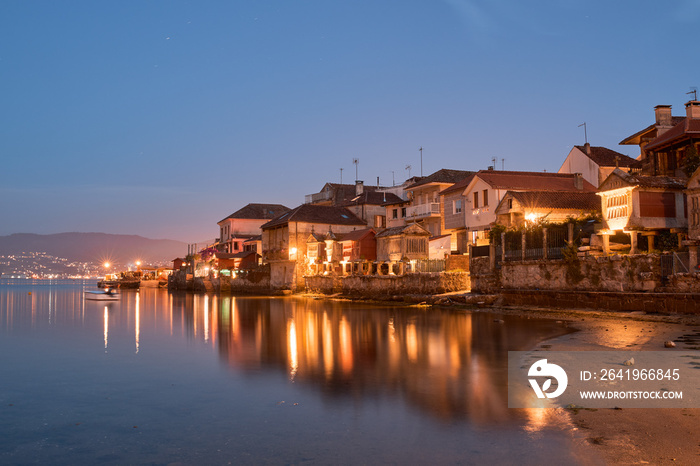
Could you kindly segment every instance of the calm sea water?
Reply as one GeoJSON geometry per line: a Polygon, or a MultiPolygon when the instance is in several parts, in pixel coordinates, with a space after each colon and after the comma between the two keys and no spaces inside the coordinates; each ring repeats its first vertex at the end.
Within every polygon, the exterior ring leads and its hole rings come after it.
{"type": "Polygon", "coordinates": [[[567,421],[548,411],[507,409],[506,375],[507,351],[532,348],[538,341],[567,331],[555,322],[488,314],[405,307],[388,307],[295,298],[248,298],[168,293],[159,289],[124,290],[120,301],[106,303],[83,300],[83,290],[96,290],[94,282],[0,281],[0,464],[14,464],[543,464],[579,462],[567,421]]]}

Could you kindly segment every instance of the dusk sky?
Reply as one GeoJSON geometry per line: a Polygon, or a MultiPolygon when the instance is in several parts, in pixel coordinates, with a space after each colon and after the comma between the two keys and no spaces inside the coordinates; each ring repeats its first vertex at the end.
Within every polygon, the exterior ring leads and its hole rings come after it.
{"type": "Polygon", "coordinates": [[[636,157],[639,149],[617,143],[653,122],[653,106],[671,104],[675,115],[683,115],[691,87],[700,85],[700,67],[696,55],[700,0],[656,1],[381,0],[255,1],[25,1],[0,2],[0,150],[2,165],[0,191],[0,236],[15,233],[104,232],[196,242],[218,236],[217,222],[250,202],[283,204],[293,208],[328,182],[347,182],[355,182],[354,158],[359,158],[359,178],[368,184],[396,185],[420,171],[419,147],[423,146],[423,175],[442,169],[485,170],[494,156],[508,170],[557,171],[573,145],[584,144],[584,121],[589,142],[636,157]]]}

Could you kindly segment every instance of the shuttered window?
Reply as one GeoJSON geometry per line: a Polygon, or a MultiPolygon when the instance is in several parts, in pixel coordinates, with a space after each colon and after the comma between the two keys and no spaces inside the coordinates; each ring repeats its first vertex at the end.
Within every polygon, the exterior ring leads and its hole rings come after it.
{"type": "Polygon", "coordinates": [[[667,192],[639,192],[640,210],[640,216],[645,217],[655,217],[676,218],[676,213],[675,194],[667,192]]]}

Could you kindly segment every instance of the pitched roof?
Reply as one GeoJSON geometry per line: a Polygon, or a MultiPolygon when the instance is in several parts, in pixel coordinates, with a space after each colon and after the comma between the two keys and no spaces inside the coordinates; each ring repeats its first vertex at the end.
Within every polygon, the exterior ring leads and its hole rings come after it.
{"type": "Polygon", "coordinates": [[[646,150],[657,150],[691,137],[696,137],[700,136],[700,119],[694,118],[684,118],[683,120],[650,142],[645,147],[646,150]]]}
{"type": "Polygon", "coordinates": [[[319,205],[313,204],[303,204],[291,210],[262,225],[260,228],[265,229],[286,224],[290,222],[299,222],[323,224],[334,225],[361,225],[365,227],[366,223],[344,207],[319,205]]]}
{"type": "MultiPolygon", "coordinates": [[[[619,143],[621,145],[627,145],[632,144],[637,145],[640,141],[642,136],[646,134],[651,132],[657,128],[657,124],[651,124],[651,125],[626,138],[619,143]]],[[[674,126],[682,121],[686,118],[682,116],[671,116],[671,124],[674,126]]]]}
{"type": "Polygon", "coordinates": [[[541,191],[527,191],[523,192],[513,191],[509,191],[504,198],[510,196],[522,205],[530,207],[535,207],[555,209],[571,209],[587,211],[599,211],[601,207],[600,197],[594,192],[563,192],[541,191]]]}
{"type": "Polygon", "coordinates": [[[355,230],[354,231],[347,233],[342,237],[342,241],[357,241],[363,238],[367,235],[372,233],[376,233],[373,228],[367,228],[363,229],[355,230]]]}
{"type": "Polygon", "coordinates": [[[448,194],[453,192],[460,191],[464,190],[469,184],[473,178],[477,174],[472,174],[463,179],[442,191],[438,194],[443,195],[448,194]]]}
{"type": "Polygon", "coordinates": [[[601,189],[612,176],[617,176],[630,185],[648,188],[681,189],[685,189],[687,183],[683,180],[678,178],[666,176],[631,174],[618,169],[615,169],[601,185],[601,189]]]}
{"type": "Polygon", "coordinates": [[[615,166],[624,167],[629,167],[636,162],[636,159],[607,148],[600,146],[589,146],[590,150],[590,154],[588,154],[585,146],[576,145],[575,147],[587,156],[599,166],[604,167],[611,167],[615,166]]]}
{"type": "Polygon", "coordinates": [[[571,191],[595,192],[597,188],[587,181],[583,179],[583,190],[578,190],[575,186],[576,175],[565,173],[534,172],[504,171],[488,170],[482,170],[475,175],[495,189],[516,190],[571,191]]]}
{"type": "Polygon", "coordinates": [[[360,205],[364,204],[375,205],[379,205],[392,204],[404,202],[400,197],[393,193],[381,191],[364,191],[363,193],[352,198],[340,204],[342,206],[360,205]]]}
{"type": "Polygon", "coordinates": [[[473,174],[473,171],[469,171],[446,169],[442,169],[421,179],[415,183],[405,188],[406,189],[414,189],[414,188],[432,183],[455,183],[473,174]]]}
{"type": "Polygon", "coordinates": [[[230,219],[272,219],[280,215],[285,212],[291,210],[287,207],[280,204],[264,204],[250,203],[222,220],[219,223],[225,220],[230,219]]]}
{"type": "Polygon", "coordinates": [[[404,225],[386,229],[376,235],[377,238],[391,236],[399,235],[405,231],[411,229],[419,228],[421,230],[420,234],[425,234],[423,235],[430,236],[430,232],[416,223],[411,223],[404,225]]]}

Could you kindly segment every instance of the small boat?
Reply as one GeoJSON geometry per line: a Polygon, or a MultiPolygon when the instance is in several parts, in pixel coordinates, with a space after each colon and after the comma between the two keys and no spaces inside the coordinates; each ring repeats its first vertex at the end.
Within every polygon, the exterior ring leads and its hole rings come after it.
{"type": "Polygon", "coordinates": [[[106,288],[105,290],[97,291],[85,291],[84,295],[86,300],[107,301],[113,301],[119,299],[119,293],[110,288],[106,288]]]}

